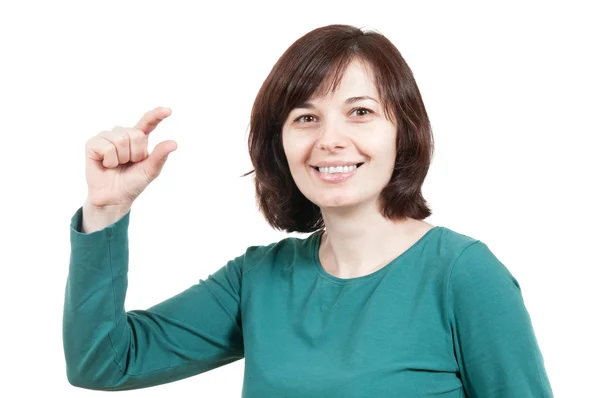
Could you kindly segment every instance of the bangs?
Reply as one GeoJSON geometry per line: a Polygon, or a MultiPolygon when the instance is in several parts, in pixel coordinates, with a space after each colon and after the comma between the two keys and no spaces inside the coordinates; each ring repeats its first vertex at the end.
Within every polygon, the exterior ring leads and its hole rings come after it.
{"type": "Polygon", "coordinates": [[[295,70],[287,76],[289,78],[283,83],[286,89],[281,91],[280,103],[283,107],[276,112],[280,117],[278,122],[282,125],[291,111],[295,108],[314,98],[319,98],[324,96],[338,88],[345,70],[355,56],[347,48],[341,48],[342,52],[333,53],[331,50],[321,49],[307,53],[301,53],[304,55],[295,66],[295,70]]]}
{"type": "Polygon", "coordinates": [[[278,70],[280,79],[278,86],[282,89],[276,94],[277,90],[272,91],[278,96],[273,103],[280,104],[279,109],[273,109],[273,114],[277,116],[277,125],[282,126],[291,111],[312,99],[322,98],[339,87],[345,71],[352,61],[361,62],[365,68],[370,71],[386,117],[390,120],[394,121],[393,110],[389,107],[388,92],[382,85],[383,81],[393,82],[393,76],[382,76],[386,72],[377,61],[377,57],[373,53],[359,49],[355,44],[338,41],[333,43],[324,43],[320,46],[304,49],[296,49],[294,64],[290,62],[286,65],[293,65],[294,70],[278,70]]]}

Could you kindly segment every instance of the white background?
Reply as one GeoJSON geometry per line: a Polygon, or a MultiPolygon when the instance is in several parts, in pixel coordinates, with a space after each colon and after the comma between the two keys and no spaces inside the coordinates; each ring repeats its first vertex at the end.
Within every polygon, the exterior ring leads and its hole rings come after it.
{"type": "MultiPolygon", "coordinates": [[[[158,106],[170,106],[174,113],[151,134],[151,146],[171,138],[179,144],[161,174],[135,202],[130,219],[130,270],[126,309],[146,308],[175,294],[213,272],[251,245],[271,243],[287,235],[269,227],[254,203],[253,176],[238,177],[252,168],[247,149],[249,113],[259,87],[283,51],[304,33],[326,24],[341,23],[376,29],[397,46],[414,73],[431,120],[435,139],[435,158],[422,191],[434,211],[428,221],[484,241],[520,282],[556,397],[590,397],[597,393],[599,345],[598,309],[599,225],[598,167],[600,63],[598,59],[599,14],[589,1],[537,2],[387,2],[370,0],[362,2],[223,3],[123,1],[119,2],[16,2],[0,6],[0,95],[2,247],[2,387],[11,397],[52,393],[64,397],[92,397],[100,393],[72,387],[67,381],[62,348],[62,312],[70,249],[69,220],[85,199],[84,143],[92,135],[116,125],[133,125],[146,111],[158,106]]],[[[195,377],[148,389],[126,392],[126,396],[240,397],[244,360],[195,377]]]]}

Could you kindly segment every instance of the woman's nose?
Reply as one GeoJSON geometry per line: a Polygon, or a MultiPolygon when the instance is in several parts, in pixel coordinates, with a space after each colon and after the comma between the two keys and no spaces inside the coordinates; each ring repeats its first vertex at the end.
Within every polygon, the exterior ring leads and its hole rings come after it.
{"type": "Polygon", "coordinates": [[[330,122],[328,123],[324,123],[321,130],[317,143],[317,147],[320,149],[324,149],[329,151],[333,151],[338,148],[341,149],[347,146],[347,137],[344,136],[340,126],[334,122],[330,122]]]}

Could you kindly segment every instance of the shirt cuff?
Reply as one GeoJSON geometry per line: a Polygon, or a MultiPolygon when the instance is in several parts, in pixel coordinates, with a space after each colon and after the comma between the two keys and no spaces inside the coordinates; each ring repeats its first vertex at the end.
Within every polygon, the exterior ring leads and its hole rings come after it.
{"type": "Polygon", "coordinates": [[[131,209],[122,217],[118,220],[102,229],[86,234],[82,232],[83,205],[74,214],[71,218],[70,227],[70,241],[73,246],[81,246],[96,245],[109,240],[126,237],[128,229],[131,209]]]}

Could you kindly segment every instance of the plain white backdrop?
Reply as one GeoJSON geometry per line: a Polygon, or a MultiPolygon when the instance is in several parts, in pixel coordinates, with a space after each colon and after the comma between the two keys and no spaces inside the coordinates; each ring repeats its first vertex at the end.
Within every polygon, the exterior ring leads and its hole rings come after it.
{"type": "MultiPolygon", "coordinates": [[[[146,111],[158,106],[170,106],[173,114],[151,134],[151,147],[170,138],[179,144],[160,175],[133,204],[130,222],[130,268],[126,310],[146,308],[175,294],[209,275],[251,245],[269,244],[288,235],[271,229],[258,211],[254,199],[253,176],[238,177],[252,168],[247,147],[249,112],[258,89],[281,54],[300,36],[319,26],[341,23],[378,30],[397,46],[414,73],[432,123],[436,153],[422,192],[434,211],[428,221],[484,241],[519,281],[556,397],[590,397],[596,394],[600,352],[598,318],[599,221],[598,166],[600,67],[598,14],[591,1],[535,2],[392,2],[371,0],[332,2],[190,2],[182,1],[23,2],[0,5],[0,91],[2,254],[2,396],[13,397],[53,393],[63,397],[93,397],[101,393],[73,387],[67,382],[62,344],[62,312],[70,249],[69,220],[85,200],[84,143],[89,137],[117,125],[133,125],[146,111]]],[[[131,397],[240,397],[245,362],[241,360],[195,377],[158,387],[121,393],[131,397]]]]}

